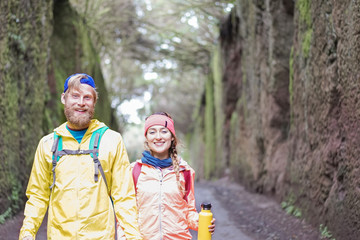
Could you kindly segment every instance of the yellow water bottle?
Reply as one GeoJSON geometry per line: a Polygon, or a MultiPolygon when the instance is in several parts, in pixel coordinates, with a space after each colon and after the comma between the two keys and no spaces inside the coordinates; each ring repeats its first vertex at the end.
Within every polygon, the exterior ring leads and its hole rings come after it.
{"type": "Polygon", "coordinates": [[[198,236],[198,240],[211,240],[211,233],[209,232],[209,228],[208,228],[211,224],[212,218],[213,220],[213,215],[211,211],[211,203],[202,203],[201,206],[201,212],[199,213],[199,217],[198,236]]]}

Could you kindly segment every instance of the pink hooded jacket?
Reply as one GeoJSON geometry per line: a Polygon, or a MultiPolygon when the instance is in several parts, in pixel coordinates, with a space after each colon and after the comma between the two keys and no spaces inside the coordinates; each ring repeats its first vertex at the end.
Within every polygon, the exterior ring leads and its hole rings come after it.
{"type": "MultiPolygon", "coordinates": [[[[195,171],[182,159],[180,159],[180,172],[186,170],[190,170],[191,181],[187,201],[184,199],[184,195],[179,189],[176,180],[176,175],[172,167],[161,169],[142,163],[141,160],[136,160],[142,165],[140,174],[137,181],[136,191],[136,195],[138,210],[138,220],[141,234],[144,240],[175,240],[192,239],[189,229],[198,230],[198,220],[199,216],[195,207],[194,187],[195,171]]],[[[184,174],[180,173],[180,178],[181,184],[185,187],[185,183],[184,174]]],[[[131,163],[131,168],[133,168],[135,163],[131,163]]]]}

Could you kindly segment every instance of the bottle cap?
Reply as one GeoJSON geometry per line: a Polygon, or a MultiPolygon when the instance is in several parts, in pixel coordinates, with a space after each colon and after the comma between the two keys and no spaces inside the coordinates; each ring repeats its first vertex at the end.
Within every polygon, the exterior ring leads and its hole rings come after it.
{"type": "Polygon", "coordinates": [[[207,210],[211,210],[212,205],[210,204],[212,203],[205,202],[201,204],[202,209],[207,210]]]}

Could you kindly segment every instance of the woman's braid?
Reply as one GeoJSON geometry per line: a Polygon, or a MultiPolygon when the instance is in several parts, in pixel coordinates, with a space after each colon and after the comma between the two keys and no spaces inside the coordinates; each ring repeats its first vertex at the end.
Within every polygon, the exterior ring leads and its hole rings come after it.
{"type": "Polygon", "coordinates": [[[171,146],[169,150],[170,156],[172,160],[173,166],[176,176],[177,184],[180,190],[185,193],[185,189],[183,185],[181,184],[180,179],[180,170],[179,172],[180,165],[180,161],[178,157],[177,151],[176,147],[177,143],[176,137],[172,142],[171,146]]]}

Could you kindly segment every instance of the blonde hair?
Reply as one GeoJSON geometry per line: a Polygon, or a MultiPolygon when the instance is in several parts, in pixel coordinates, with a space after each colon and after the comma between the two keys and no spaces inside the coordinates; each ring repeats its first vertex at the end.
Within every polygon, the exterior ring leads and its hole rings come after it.
{"type": "Polygon", "coordinates": [[[180,190],[184,193],[185,193],[185,189],[183,185],[181,184],[180,179],[180,170],[179,172],[180,166],[180,159],[178,158],[177,147],[177,140],[176,136],[173,136],[174,138],[169,149],[169,154],[172,160],[173,166],[176,176],[177,183],[179,190],[180,190]]]}
{"type": "MultiPolygon", "coordinates": [[[[79,90],[82,83],[81,82],[80,83],[81,79],[85,79],[87,78],[86,75],[82,74],[78,74],[76,75],[75,75],[68,80],[68,88],[66,92],[64,93],[66,94],[68,93],[70,89],[74,89],[79,90]]],[[[92,87],[93,93],[93,94],[95,102],[97,101],[98,97],[98,92],[93,88],[92,87]]]]}

